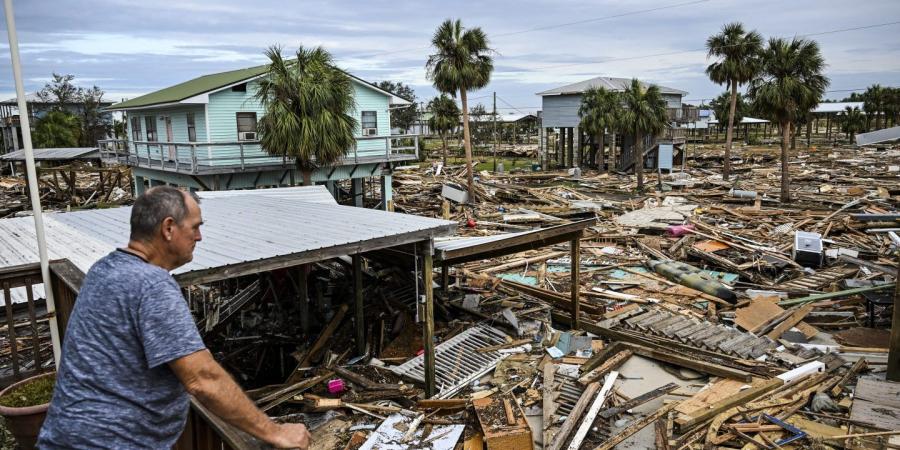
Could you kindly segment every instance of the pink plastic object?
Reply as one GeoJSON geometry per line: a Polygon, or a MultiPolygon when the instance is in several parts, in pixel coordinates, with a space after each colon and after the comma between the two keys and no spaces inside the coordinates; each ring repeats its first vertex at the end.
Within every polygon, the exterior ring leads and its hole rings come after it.
{"type": "Polygon", "coordinates": [[[687,225],[675,225],[667,227],[667,233],[669,236],[680,237],[685,235],[694,230],[694,226],[692,223],[687,225]]]}
{"type": "Polygon", "coordinates": [[[345,390],[345,385],[344,380],[340,379],[335,379],[328,381],[327,385],[329,393],[334,394],[339,394],[345,390]]]}

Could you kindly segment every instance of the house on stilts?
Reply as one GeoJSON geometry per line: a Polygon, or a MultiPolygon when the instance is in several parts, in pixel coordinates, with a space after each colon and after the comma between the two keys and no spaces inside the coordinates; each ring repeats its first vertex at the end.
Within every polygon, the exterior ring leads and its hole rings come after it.
{"type": "MultiPolygon", "coordinates": [[[[589,89],[601,87],[611,91],[624,92],[631,82],[628,78],[596,77],[591,79],[537,93],[542,99],[540,152],[542,166],[547,167],[596,167],[595,161],[589,161],[589,155],[594,155],[598,147],[594,137],[586,135],[580,126],[579,110],[584,92],[589,89]]],[[[697,120],[697,107],[683,105],[682,100],[687,92],[657,84],[666,103],[668,126],[658,136],[646,136],[644,144],[644,163],[646,169],[670,169],[681,162],[685,145],[684,128],[677,128],[678,124],[697,120]]],[[[617,148],[605,150],[610,157],[605,158],[614,170],[631,171],[634,165],[634,137],[617,131],[615,142],[617,148]]],[[[608,133],[604,143],[609,144],[613,141],[608,133]]]]}
{"type": "MultiPolygon", "coordinates": [[[[282,187],[302,184],[303,178],[292,159],[269,155],[261,146],[257,134],[257,122],[266,111],[255,98],[259,79],[267,73],[268,65],[264,65],[203,76],[129,100],[111,105],[107,110],[124,112],[127,129],[127,139],[100,141],[101,155],[105,161],[126,164],[132,168],[135,182],[135,195],[140,195],[146,188],[163,184],[204,191],[282,187]]],[[[380,181],[382,209],[392,209],[391,183],[393,168],[396,164],[417,159],[420,138],[416,135],[391,135],[390,109],[411,104],[410,100],[399,97],[349,73],[352,81],[355,108],[348,112],[358,120],[355,143],[337,165],[318,167],[311,175],[312,183],[325,185],[337,199],[348,190],[351,205],[362,206],[365,194],[365,180],[380,181]],[[340,181],[350,180],[349,189],[341,190],[340,181]]]]}

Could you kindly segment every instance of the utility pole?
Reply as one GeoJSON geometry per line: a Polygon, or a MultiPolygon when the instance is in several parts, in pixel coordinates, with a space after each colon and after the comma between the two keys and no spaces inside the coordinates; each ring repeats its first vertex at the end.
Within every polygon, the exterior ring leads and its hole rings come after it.
{"type": "Polygon", "coordinates": [[[497,171],[497,149],[498,145],[497,124],[497,118],[496,97],[496,93],[494,90],[493,95],[493,129],[494,145],[493,154],[494,164],[494,168],[495,174],[497,171]]]}

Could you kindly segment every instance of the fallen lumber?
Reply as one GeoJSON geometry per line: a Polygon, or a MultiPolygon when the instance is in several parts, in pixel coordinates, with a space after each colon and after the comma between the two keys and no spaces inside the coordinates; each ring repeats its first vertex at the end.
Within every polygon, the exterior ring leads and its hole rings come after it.
{"type": "Polygon", "coordinates": [[[545,446],[545,450],[559,450],[579,423],[578,420],[591,403],[600,387],[599,382],[589,384],[582,394],[569,415],[567,420],[563,423],[562,428],[555,434],[549,444],[545,446]]]}
{"type": "Polygon", "coordinates": [[[607,419],[627,411],[652,400],[675,390],[680,386],[674,383],[670,383],[650,391],[632,399],[618,406],[602,411],[599,415],[599,417],[607,419]]]}
{"type": "Polygon", "coordinates": [[[578,380],[579,383],[585,386],[600,379],[612,370],[616,369],[631,357],[635,353],[629,349],[625,349],[605,361],[601,366],[582,375],[578,380]]]}
{"type": "Polygon", "coordinates": [[[591,427],[592,427],[596,417],[609,395],[619,374],[615,371],[609,373],[603,385],[580,424],[568,447],[568,450],[578,450],[591,427]]]}
{"type": "Polygon", "coordinates": [[[659,409],[653,413],[632,423],[624,429],[618,432],[612,437],[600,445],[594,448],[594,450],[610,450],[626,439],[665,415],[675,407],[679,403],[675,402],[667,405],[659,409]]]}

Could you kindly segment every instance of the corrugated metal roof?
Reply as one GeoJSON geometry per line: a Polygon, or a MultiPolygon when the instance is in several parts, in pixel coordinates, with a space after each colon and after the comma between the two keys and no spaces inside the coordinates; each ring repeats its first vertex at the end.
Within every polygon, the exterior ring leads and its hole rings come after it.
{"type": "Polygon", "coordinates": [[[196,192],[200,198],[204,200],[209,199],[234,197],[237,196],[263,196],[288,200],[314,203],[333,204],[337,205],[337,202],[325,186],[321,185],[305,186],[281,188],[274,188],[246,190],[204,191],[200,191],[196,192]]]}
{"type": "MultiPolygon", "coordinates": [[[[204,222],[203,239],[195,249],[193,261],[173,271],[173,275],[177,275],[306,252],[350,245],[392,236],[391,246],[406,243],[401,236],[418,232],[433,237],[451,235],[457,223],[438,219],[325,203],[285,201],[291,197],[253,194],[258,191],[236,191],[250,194],[205,199],[201,205],[204,222]]],[[[128,242],[131,206],[117,208],[61,213],[46,213],[44,217],[49,259],[67,258],[85,273],[100,258],[128,242]]],[[[39,261],[32,217],[0,219],[0,268],[39,261]]]]}
{"type": "MultiPolygon", "coordinates": [[[[85,147],[83,148],[47,148],[33,149],[35,161],[48,160],[96,159],[100,159],[99,149],[92,147],[85,147]]],[[[7,161],[25,161],[25,149],[20,149],[0,156],[0,160],[7,161]]]]}
{"type": "MultiPolygon", "coordinates": [[[[631,84],[631,79],[626,78],[596,77],[594,78],[571,84],[537,93],[537,95],[545,96],[552,95],[575,94],[582,93],[590,88],[601,87],[605,88],[609,90],[621,92],[626,90],[631,84]]],[[[662,94],[671,94],[686,95],[688,92],[656,84],[649,83],[649,85],[656,85],[662,94]]],[[[641,82],[642,87],[647,87],[648,83],[641,82]]]]}
{"type": "MultiPolygon", "coordinates": [[[[749,117],[743,117],[739,123],[740,124],[754,124],[769,123],[769,121],[764,119],[755,118],[749,117]]],[[[707,121],[710,124],[717,124],[720,122],[716,119],[707,121]]]]}
{"type": "Polygon", "coordinates": [[[863,111],[864,111],[864,102],[827,102],[818,104],[813,110],[812,113],[842,113],[848,106],[852,108],[856,107],[863,111]]]}
{"type": "Polygon", "coordinates": [[[857,145],[868,145],[888,142],[900,140],[900,126],[889,128],[887,128],[867,133],[857,134],[855,138],[857,145]]]}
{"type": "Polygon", "coordinates": [[[449,251],[476,246],[491,242],[507,239],[512,237],[524,235],[533,231],[524,231],[515,233],[503,233],[489,236],[471,237],[458,237],[435,240],[434,247],[435,251],[449,251]]]}

